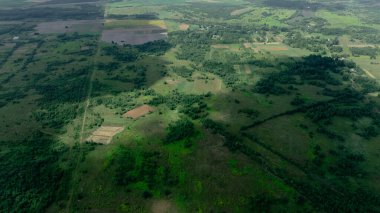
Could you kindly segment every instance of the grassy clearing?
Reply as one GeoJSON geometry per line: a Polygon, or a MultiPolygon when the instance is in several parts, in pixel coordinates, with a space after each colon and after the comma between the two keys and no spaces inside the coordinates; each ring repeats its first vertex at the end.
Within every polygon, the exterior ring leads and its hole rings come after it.
{"type": "Polygon", "coordinates": [[[353,60],[361,67],[369,72],[373,76],[378,80],[380,79],[380,69],[379,71],[380,65],[380,60],[378,59],[370,59],[370,57],[368,56],[362,56],[358,57],[352,57],[353,60]]]}
{"type": "Polygon", "coordinates": [[[359,18],[352,14],[342,15],[334,13],[327,11],[319,11],[315,14],[319,17],[327,20],[330,25],[329,27],[336,28],[342,28],[350,26],[363,26],[363,24],[360,20],[359,18]]]}
{"type": "Polygon", "coordinates": [[[266,24],[269,26],[277,26],[281,27],[282,26],[287,26],[284,22],[284,20],[288,18],[294,14],[296,10],[276,9],[262,7],[258,7],[260,8],[254,8],[253,12],[245,13],[242,17],[242,19],[243,23],[247,24],[252,21],[257,22],[261,24],[266,24]]]}
{"type": "Polygon", "coordinates": [[[231,13],[232,16],[239,16],[249,12],[254,9],[250,7],[246,7],[248,8],[245,8],[233,11],[231,13]]]}
{"type": "Polygon", "coordinates": [[[196,73],[195,72],[191,78],[191,81],[185,80],[180,80],[176,85],[176,89],[186,94],[205,94],[209,92],[214,93],[220,93],[225,87],[221,79],[216,76],[211,74],[196,73]]]}
{"type": "Polygon", "coordinates": [[[288,46],[284,44],[275,42],[276,43],[266,43],[268,44],[260,43],[246,43],[244,44],[245,48],[249,48],[255,50],[253,51],[260,52],[269,53],[273,55],[280,56],[296,57],[305,56],[311,54],[311,52],[307,50],[298,48],[293,48],[288,46]]]}

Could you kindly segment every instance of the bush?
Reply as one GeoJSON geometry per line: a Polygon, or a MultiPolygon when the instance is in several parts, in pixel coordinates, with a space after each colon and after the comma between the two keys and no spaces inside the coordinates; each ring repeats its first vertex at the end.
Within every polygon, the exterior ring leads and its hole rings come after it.
{"type": "Polygon", "coordinates": [[[168,131],[168,133],[164,141],[166,144],[174,142],[185,138],[190,137],[195,133],[195,129],[194,124],[190,121],[186,119],[181,119],[183,120],[179,120],[174,123],[169,125],[167,129],[168,131]]]}

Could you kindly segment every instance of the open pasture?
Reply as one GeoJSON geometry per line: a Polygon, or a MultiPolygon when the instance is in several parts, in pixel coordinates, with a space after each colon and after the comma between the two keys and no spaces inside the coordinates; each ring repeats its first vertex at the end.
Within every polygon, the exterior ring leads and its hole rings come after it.
{"type": "Polygon", "coordinates": [[[274,42],[272,43],[244,43],[244,47],[250,49],[254,50],[256,52],[268,52],[275,55],[291,56],[292,57],[302,56],[310,54],[310,52],[306,50],[298,48],[293,48],[279,42],[274,42]]]}

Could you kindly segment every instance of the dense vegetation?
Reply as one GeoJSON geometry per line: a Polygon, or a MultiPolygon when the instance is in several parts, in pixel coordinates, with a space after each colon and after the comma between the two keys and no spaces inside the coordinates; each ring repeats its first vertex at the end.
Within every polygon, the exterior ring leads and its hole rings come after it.
{"type": "Polygon", "coordinates": [[[68,175],[60,164],[60,158],[66,154],[69,150],[62,144],[56,144],[55,140],[40,132],[36,132],[28,139],[19,142],[1,141],[1,147],[9,147],[2,151],[0,156],[1,162],[0,182],[2,187],[1,194],[1,199],[0,210],[3,212],[41,212],[55,200],[63,199],[63,196],[67,193],[68,175]]]}

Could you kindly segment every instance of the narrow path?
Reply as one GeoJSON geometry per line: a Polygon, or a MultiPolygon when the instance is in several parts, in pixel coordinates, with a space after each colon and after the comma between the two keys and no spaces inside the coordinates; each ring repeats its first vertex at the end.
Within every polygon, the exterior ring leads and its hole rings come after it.
{"type": "Polygon", "coordinates": [[[90,72],[89,75],[88,87],[87,92],[86,98],[84,111],[82,121],[80,134],[80,138],[79,142],[81,143],[84,141],[83,138],[85,126],[87,115],[88,108],[90,104],[91,95],[92,93],[93,83],[95,64],[96,58],[99,52],[99,45],[96,52],[93,62],[93,67],[90,72]]]}
{"type": "MultiPolygon", "coordinates": [[[[95,64],[96,58],[99,52],[99,45],[96,52],[97,53],[93,56],[94,58],[92,63],[93,68],[91,70],[89,74],[88,82],[88,86],[85,103],[85,106],[82,120],[80,134],[80,138],[78,142],[78,146],[79,152],[76,157],[75,168],[74,166],[72,177],[72,181],[75,185],[76,177],[76,171],[80,162],[81,156],[81,143],[84,142],[83,138],[86,121],[87,114],[88,108],[90,104],[90,100],[92,91],[92,84],[94,76],[95,71],[95,64]]],[[[71,190],[69,194],[69,198],[67,206],[66,212],[70,212],[71,207],[76,188],[72,186],[71,190]]]]}
{"type": "Polygon", "coordinates": [[[370,72],[366,69],[362,68],[363,70],[370,78],[375,79],[377,78],[370,72]]]}
{"type": "Polygon", "coordinates": [[[88,108],[90,104],[90,100],[92,91],[92,83],[94,76],[95,65],[95,61],[99,51],[99,46],[98,49],[96,53],[93,57],[94,57],[92,68],[89,74],[88,83],[88,85],[86,97],[83,116],[81,124],[80,135],[80,139],[75,143],[78,143],[78,147],[79,151],[78,151],[77,155],[75,155],[76,159],[74,160],[75,164],[72,175],[72,180],[71,180],[73,184],[71,187],[71,191],[69,193],[69,197],[66,212],[70,212],[72,205],[73,198],[75,193],[76,187],[72,186],[76,184],[76,171],[80,163],[81,156],[82,154],[81,150],[81,146],[82,142],[84,142],[83,138],[86,121],[87,114],[88,108]]]}
{"type": "MultiPolygon", "coordinates": [[[[66,208],[66,212],[70,212],[72,208],[72,204],[75,192],[77,189],[75,185],[77,181],[77,169],[80,163],[82,153],[81,146],[84,141],[84,130],[85,130],[87,114],[89,106],[90,106],[91,96],[93,88],[93,81],[96,68],[96,64],[97,58],[100,52],[100,46],[99,44],[101,36],[99,35],[98,39],[98,43],[96,52],[93,57],[92,64],[91,63],[92,68],[89,73],[88,75],[88,79],[87,84],[88,84],[84,108],[80,131],[80,136],[79,141],[75,142],[78,144],[78,153],[74,156],[76,156],[76,159],[74,159],[75,163],[75,165],[72,172],[72,178],[71,183],[72,181],[71,189],[70,189],[68,202],[66,208]]],[[[104,29],[101,29],[100,34],[101,32],[104,29]]]]}

